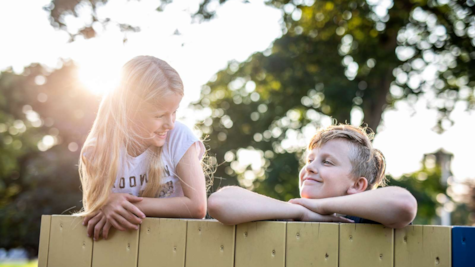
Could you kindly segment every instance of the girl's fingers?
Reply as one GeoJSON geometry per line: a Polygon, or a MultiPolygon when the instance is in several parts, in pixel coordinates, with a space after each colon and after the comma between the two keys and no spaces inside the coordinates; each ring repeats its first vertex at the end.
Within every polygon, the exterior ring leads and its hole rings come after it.
{"type": "Polygon", "coordinates": [[[121,216],[120,215],[116,215],[118,216],[115,216],[116,221],[124,228],[127,230],[137,230],[138,228],[138,226],[136,225],[131,223],[121,216]]]}
{"type": "Polygon", "coordinates": [[[100,216],[103,214],[99,213],[95,216],[95,217],[88,221],[87,226],[87,231],[88,237],[92,237],[94,233],[94,228],[97,223],[98,223],[103,216],[100,216]]]}
{"type": "Polygon", "coordinates": [[[111,227],[111,223],[108,221],[107,220],[102,230],[102,235],[105,240],[107,239],[109,232],[109,231],[111,227]]]}
{"type": "Polygon", "coordinates": [[[126,231],[126,229],[121,226],[115,219],[115,218],[112,219],[107,222],[111,222],[109,223],[115,228],[121,231],[126,231]]]}
{"type": "Polygon", "coordinates": [[[128,194],[126,197],[127,200],[131,202],[139,202],[143,200],[143,198],[141,197],[139,197],[128,194]]]}
{"type": "Polygon", "coordinates": [[[83,222],[83,225],[87,225],[90,220],[97,215],[97,214],[98,213],[86,216],[83,222]]]}
{"type": "MultiPolygon", "coordinates": [[[[126,209],[123,209],[118,212],[119,217],[120,216],[121,216],[129,222],[136,225],[142,223],[142,220],[134,215],[134,214],[130,212],[126,209]]],[[[133,204],[128,203],[131,205],[133,204]]]]}
{"type": "Polygon", "coordinates": [[[103,228],[106,222],[106,219],[103,215],[101,219],[95,226],[94,229],[94,241],[98,241],[103,228]]]}
{"type": "Polygon", "coordinates": [[[137,217],[144,219],[146,217],[144,213],[138,208],[136,206],[129,202],[130,203],[126,203],[123,207],[128,211],[137,217]]]}

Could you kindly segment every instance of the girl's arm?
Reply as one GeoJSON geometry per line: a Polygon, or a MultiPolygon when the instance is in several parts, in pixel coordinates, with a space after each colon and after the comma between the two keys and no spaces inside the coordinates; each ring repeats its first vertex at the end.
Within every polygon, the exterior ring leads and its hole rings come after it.
{"type": "Polygon", "coordinates": [[[189,218],[203,218],[206,214],[206,183],[201,164],[198,158],[198,151],[195,145],[192,145],[180,160],[176,168],[176,172],[180,179],[184,195],[183,197],[161,198],[148,198],[144,197],[140,202],[132,203],[137,207],[147,216],[154,217],[166,217],[189,218]]]}
{"type": "Polygon", "coordinates": [[[232,225],[246,222],[270,219],[289,219],[309,221],[325,221],[352,222],[343,218],[331,215],[322,215],[312,212],[301,206],[278,200],[262,195],[253,192],[242,188],[241,187],[226,187],[211,195],[208,200],[208,213],[214,218],[227,225],[232,225]]]}
{"type": "Polygon", "coordinates": [[[200,218],[206,217],[206,198],[205,179],[201,165],[198,159],[198,152],[195,145],[192,145],[180,160],[177,166],[176,171],[181,180],[184,197],[162,198],[155,198],[135,197],[127,194],[119,193],[112,193],[107,204],[99,213],[86,217],[83,224],[87,226],[88,236],[94,237],[94,240],[98,240],[101,234],[106,239],[111,227],[115,227],[119,230],[136,230],[145,216],[156,217],[200,218]]]}
{"type": "Polygon", "coordinates": [[[354,194],[337,197],[321,199],[294,199],[289,202],[301,205],[313,211],[323,214],[337,213],[360,217],[366,219],[378,222],[389,228],[401,228],[406,226],[413,221],[417,212],[417,200],[406,190],[399,187],[387,187],[354,194]]]}

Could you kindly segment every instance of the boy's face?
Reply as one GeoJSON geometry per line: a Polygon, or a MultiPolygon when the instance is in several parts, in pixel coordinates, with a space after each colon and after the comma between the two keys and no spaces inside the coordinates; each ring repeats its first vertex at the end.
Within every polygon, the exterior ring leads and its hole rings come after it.
{"type": "Polygon", "coordinates": [[[302,198],[307,198],[316,199],[340,196],[346,195],[347,190],[353,185],[354,181],[351,174],[352,166],[349,157],[351,150],[351,145],[346,141],[342,139],[335,139],[328,142],[319,148],[316,148],[308,152],[306,164],[300,172],[300,193],[302,198]]]}

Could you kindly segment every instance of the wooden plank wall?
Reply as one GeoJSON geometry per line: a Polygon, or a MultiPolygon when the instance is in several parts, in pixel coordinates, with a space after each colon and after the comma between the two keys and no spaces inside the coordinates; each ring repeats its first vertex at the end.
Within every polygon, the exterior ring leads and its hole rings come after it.
{"type": "Polygon", "coordinates": [[[254,266],[265,267],[323,266],[334,267],[358,266],[373,267],[424,267],[429,266],[450,267],[452,263],[451,227],[435,226],[411,226],[396,230],[384,227],[380,225],[265,221],[248,223],[235,226],[226,226],[214,220],[195,220],[152,218],[145,219],[138,231],[124,232],[111,230],[108,240],[101,240],[94,242],[86,236],[86,230],[80,219],[72,216],[54,215],[42,217],[38,267],[73,266],[96,267],[147,267],[151,266],[192,267],[250,267],[254,266]]]}

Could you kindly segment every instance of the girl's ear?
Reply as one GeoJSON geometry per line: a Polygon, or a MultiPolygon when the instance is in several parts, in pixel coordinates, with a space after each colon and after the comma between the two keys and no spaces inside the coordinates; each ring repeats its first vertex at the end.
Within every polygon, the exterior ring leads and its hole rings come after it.
{"type": "Polygon", "coordinates": [[[347,194],[349,195],[363,192],[367,189],[368,185],[368,182],[366,178],[364,177],[358,177],[351,187],[347,190],[347,194]]]}

